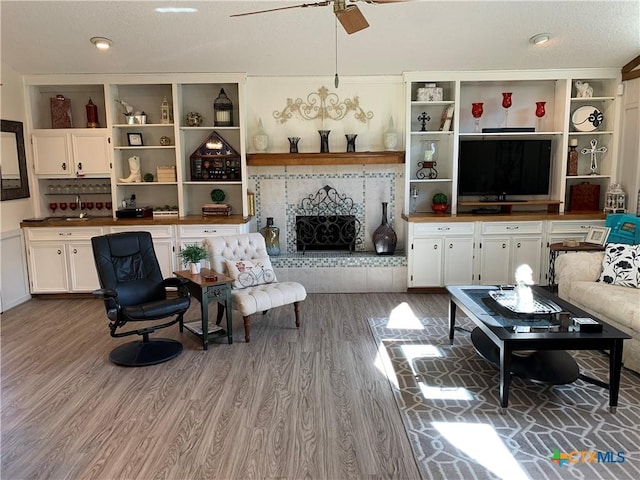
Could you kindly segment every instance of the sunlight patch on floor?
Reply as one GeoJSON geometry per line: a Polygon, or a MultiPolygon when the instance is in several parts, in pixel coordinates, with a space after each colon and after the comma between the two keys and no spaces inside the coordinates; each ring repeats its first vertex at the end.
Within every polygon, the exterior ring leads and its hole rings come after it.
{"type": "Polygon", "coordinates": [[[493,427],[487,424],[463,423],[431,422],[433,426],[440,432],[445,439],[476,462],[490,471],[501,479],[508,480],[530,480],[530,478],[520,466],[509,450],[498,436],[493,427]]]}
{"type": "Polygon", "coordinates": [[[423,330],[424,327],[409,305],[405,301],[395,307],[390,313],[388,322],[385,328],[396,329],[404,329],[423,330]]]}
{"type": "Polygon", "coordinates": [[[399,388],[398,380],[390,358],[384,345],[381,341],[378,346],[378,353],[374,362],[375,367],[384,375],[388,378],[389,382],[393,385],[394,388],[399,388]]]}
{"type": "Polygon", "coordinates": [[[474,399],[474,397],[470,391],[461,387],[452,387],[430,386],[423,382],[418,382],[422,394],[425,399],[432,400],[464,400],[469,401],[474,399]]]}

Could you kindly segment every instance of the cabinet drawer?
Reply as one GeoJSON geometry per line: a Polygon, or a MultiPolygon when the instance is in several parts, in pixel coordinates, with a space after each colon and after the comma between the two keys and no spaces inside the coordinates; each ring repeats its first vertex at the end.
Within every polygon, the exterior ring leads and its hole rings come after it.
{"type": "Polygon", "coordinates": [[[152,236],[152,238],[172,238],[173,236],[172,225],[155,226],[135,225],[131,225],[127,226],[110,227],[110,233],[118,233],[130,231],[145,231],[149,232],[152,236]]]}
{"type": "Polygon", "coordinates": [[[414,225],[414,237],[441,235],[472,235],[474,232],[474,222],[469,222],[459,223],[420,223],[414,225]]]}
{"type": "Polygon", "coordinates": [[[93,237],[103,235],[103,227],[61,227],[59,228],[35,228],[27,230],[27,240],[32,241],[70,240],[89,240],[93,237]]]}
{"type": "Polygon", "coordinates": [[[185,225],[179,227],[179,234],[180,238],[201,238],[213,236],[217,236],[234,235],[242,233],[242,226],[238,225],[185,225]]]}
{"type": "Polygon", "coordinates": [[[578,221],[549,221],[549,234],[562,234],[569,233],[586,234],[590,227],[602,227],[606,224],[604,220],[581,221],[577,220],[578,221]]]}
{"type": "Polygon", "coordinates": [[[482,235],[491,234],[542,234],[543,228],[543,221],[536,221],[532,222],[482,222],[482,235]]]}

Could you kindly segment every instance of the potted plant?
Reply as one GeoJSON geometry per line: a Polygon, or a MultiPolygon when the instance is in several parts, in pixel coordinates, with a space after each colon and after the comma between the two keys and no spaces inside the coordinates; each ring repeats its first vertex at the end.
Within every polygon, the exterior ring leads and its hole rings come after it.
{"type": "Polygon", "coordinates": [[[442,193],[436,193],[432,198],[432,210],[437,213],[443,213],[447,211],[448,205],[448,198],[446,194],[442,193]]]}
{"type": "Polygon", "coordinates": [[[192,274],[199,274],[201,268],[200,261],[205,259],[209,256],[207,250],[202,244],[188,244],[183,248],[181,249],[178,255],[182,260],[185,265],[189,265],[192,274]]]}

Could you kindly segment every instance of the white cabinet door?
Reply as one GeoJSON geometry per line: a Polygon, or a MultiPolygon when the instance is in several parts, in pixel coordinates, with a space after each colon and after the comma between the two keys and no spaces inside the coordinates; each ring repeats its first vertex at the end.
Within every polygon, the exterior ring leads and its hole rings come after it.
{"type": "Polygon", "coordinates": [[[513,283],[515,280],[514,274],[517,267],[523,264],[529,265],[533,271],[533,280],[536,284],[540,284],[542,264],[542,239],[534,237],[515,237],[511,239],[512,241],[512,262],[511,279],[509,283],[513,283]]]}
{"type": "Polygon", "coordinates": [[[45,131],[32,134],[35,173],[41,175],[69,176],[72,168],[70,162],[71,156],[70,137],[65,131],[45,131]]]}
{"type": "Polygon", "coordinates": [[[176,270],[175,265],[175,256],[173,240],[169,239],[158,239],[154,238],[153,241],[154,249],[162,272],[163,278],[168,278],[174,276],[173,273],[176,270]]]}
{"type": "Polygon", "coordinates": [[[422,287],[441,286],[443,266],[443,239],[433,238],[418,238],[413,240],[412,245],[412,250],[410,254],[410,265],[409,286],[414,287],[422,287]]]}
{"type": "Polygon", "coordinates": [[[67,253],[69,260],[70,278],[70,291],[75,292],[90,292],[100,287],[95,265],[92,248],[90,242],[75,242],[67,244],[67,253]]]}
{"type": "Polygon", "coordinates": [[[110,175],[109,151],[108,138],[106,132],[94,129],[90,129],[86,131],[80,130],[70,133],[74,164],[73,168],[75,173],[81,175],[110,175]]]}
{"type": "Polygon", "coordinates": [[[512,275],[510,269],[510,237],[486,237],[482,239],[480,249],[480,283],[486,285],[495,285],[508,284],[512,275]]]}
{"type": "Polygon", "coordinates": [[[444,246],[444,286],[451,285],[469,285],[473,283],[473,261],[474,257],[473,246],[473,238],[446,238],[444,246]]]}
{"type": "Polygon", "coordinates": [[[32,136],[33,144],[35,173],[42,176],[63,177],[110,175],[109,148],[107,131],[103,129],[90,129],[86,130],[78,129],[73,131],[63,130],[58,131],[48,130],[34,132],[32,136]]]}
{"type": "Polygon", "coordinates": [[[46,243],[42,243],[32,244],[28,246],[29,257],[31,293],[59,293],[68,291],[68,277],[65,245],[61,243],[46,243]]]}

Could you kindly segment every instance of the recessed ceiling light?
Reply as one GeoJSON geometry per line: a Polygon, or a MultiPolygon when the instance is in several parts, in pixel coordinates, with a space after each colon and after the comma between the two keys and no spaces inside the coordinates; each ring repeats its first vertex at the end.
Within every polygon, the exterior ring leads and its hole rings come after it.
{"type": "Polygon", "coordinates": [[[188,7],[157,7],[159,8],[155,8],[155,11],[159,13],[194,13],[198,11],[196,8],[188,7]]]}
{"type": "Polygon", "coordinates": [[[104,37],[92,37],[90,40],[91,43],[101,50],[106,50],[110,48],[113,42],[109,39],[104,37]]]}
{"type": "Polygon", "coordinates": [[[538,45],[544,44],[550,40],[550,34],[544,33],[540,33],[542,34],[533,35],[535,36],[531,37],[529,41],[533,44],[538,45]]]}

